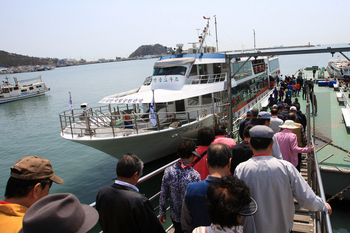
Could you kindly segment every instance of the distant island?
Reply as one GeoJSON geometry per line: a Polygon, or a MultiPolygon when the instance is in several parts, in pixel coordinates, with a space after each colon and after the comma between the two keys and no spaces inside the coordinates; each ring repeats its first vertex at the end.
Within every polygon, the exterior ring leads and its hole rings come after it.
{"type": "Polygon", "coordinates": [[[149,56],[161,56],[167,54],[167,47],[164,46],[159,44],[154,44],[156,45],[143,45],[141,46],[130,55],[129,58],[133,58],[149,56]]]}
{"type": "Polygon", "coordinates": [[[87,62],[83,59],[79,60],[73,59],[43,58],[30,56],[12,53],[0,50],[0,68],[23,67],[44,67],[42,66],[53,67],[51,66],[57,67],[71,65],[78,65],[90,63],[107,62],[128,60],[141,59],[156,57],[162,56],[167,54],[167,47],[159,44],[153,45],[143,45],[138,48],[127,58],[116,57],[116,59],[105,59],[103,58],[96,61],[91,62],[87,62]]]}

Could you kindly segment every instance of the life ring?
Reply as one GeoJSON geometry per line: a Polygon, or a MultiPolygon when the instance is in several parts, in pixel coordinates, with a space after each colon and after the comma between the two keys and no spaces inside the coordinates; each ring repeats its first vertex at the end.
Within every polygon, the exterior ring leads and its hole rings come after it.
{"type": "Polygon", "coordinates": [[[262,68],[264,72],[265,70],[265,65],[262,65],[262,68]]]}
{"type": "Polygon", "coordinates": [[[259,70],[261,73],[262,69],[262,66],[260,64],[259,66],[259,70]]]}
{"type": "Polygon", "coordinates": [[[257,66],[254,67],[255,73],[258,73],[257,66]]]}

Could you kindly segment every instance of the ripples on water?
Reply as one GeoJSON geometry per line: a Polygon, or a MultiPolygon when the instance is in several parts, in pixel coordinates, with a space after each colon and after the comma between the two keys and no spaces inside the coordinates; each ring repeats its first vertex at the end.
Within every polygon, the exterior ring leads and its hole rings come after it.
{"type": "MultiPolygon", "coordinates": [[[[77,196],[82,203],[88,204],[94,202],[97,193],[103,186],[110,185],[115,177],[115,168],[117,159],[92,148],[62,139],[59,135],[60,125],[58,113],[69,109],[68,98],[71,91],[74,108],[78,108],[80,104],[86,102],[91,106],[97,106],[99,100],[108,95],[140,87],[144,79],[152,73],[152,66],[155,60],[145,60],[109,63],[67,67],[43,72],[12,74],[7,76],[11,79],[15,76],[20,80],[42,75],[43,81],[52,89],[47,95],[0,105],[0,136],[1,159],[0,170],[0,195],[4,194],[7,180],[10,173],[10,167],[19,159],[24,156],[36,155],[49,159],[53,165],[54,172],[66,181],[62,185],[54,184],[51,189],[50,193],[70,192],[77,196]]],[[[294,74],[299,68],[313,65],[326,66],[328,61],[332,57],[328,54],[318,54],[314,55],[293,55],[280,57],[281,74],[294,74]]],[[[0,80],[4,80],[7,75],[0,75],[0,80]]],[[[348,232],[342,230],[338,231],[334,232],[348,232]]],[[[344,228],[340,226],[334,229],[344,228]]]]}

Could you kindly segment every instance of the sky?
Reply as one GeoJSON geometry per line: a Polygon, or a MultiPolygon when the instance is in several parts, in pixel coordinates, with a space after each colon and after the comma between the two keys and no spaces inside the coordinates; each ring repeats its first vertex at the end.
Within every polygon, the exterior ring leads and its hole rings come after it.
{"type": "Polygon", "coordinates": [[[327,0],[263,0],[232,0],[226,1],[216,0],[168,0],[164,1],[156,0],[131,0],[127,1],[113,0],[29,0],[0,0],[1,6],[0,20],[1,24],[0,49],[8,52],[37,57],[41,57],[94,60],[103,58],[110,59],[117,57],[127,57],[141,45],[148,45],[159,44],[169,47],[176,47],[176,43],[184,43],[184,50],[192,46],[187,42],[198,42],[198,29],[203,29],[207,22],[202,16],[210,17],[209,35],[206,41],[207,46],[216,46],[214,14],[216,14],[218,42],[219,51],[228,51],[240,49],[250,49],[254,47],[253,29],[255,32],[256,48],[280,46],[314,44],[327,44],[350,43],[350,32],[349,28],[350,16],[350,1],[327,0]]]}

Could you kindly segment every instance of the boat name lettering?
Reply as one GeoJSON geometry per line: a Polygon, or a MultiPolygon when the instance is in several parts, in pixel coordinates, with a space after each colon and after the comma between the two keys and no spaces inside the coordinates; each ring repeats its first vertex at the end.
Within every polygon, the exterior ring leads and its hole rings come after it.
{"type": "Polygon", "coordinates": [[[179,78],[178,77],[172,78],[174,77],[168,77],[170,78],[164,77],[163,80],[160,76],[160,78],[154,78],[153,81],[155,83],[160,82],[158,83],[165,82],[174,82],[172,81],[176,82],[179,82],[179,78]],[[168,81],[169,80],[171,81],[168,81]]]}

